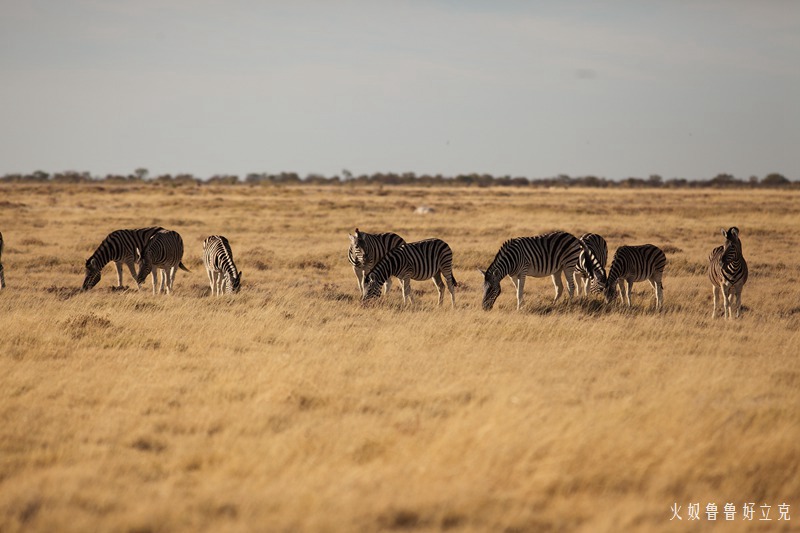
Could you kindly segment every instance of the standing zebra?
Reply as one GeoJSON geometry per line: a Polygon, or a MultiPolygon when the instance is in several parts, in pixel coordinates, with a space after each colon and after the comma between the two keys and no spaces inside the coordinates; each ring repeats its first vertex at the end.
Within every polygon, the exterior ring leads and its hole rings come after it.
{"type": "Polygon", "coordinates": [[[429,239],[416,242],[404,244],[393,249],[378,262],[365,278],[362,301],[367,301],[380,296],[381,288],[392,275],[396,277],[402,281],[402,291],[404,303],[408,300],[413,304],[413,298],[410,287],[410,279],[417,280],[432,279],[436,286],[438,293],[438,305],[442,305],[445,282],[450,293],[452,306],[455,308],[454,288],[458,285],[452,273],[452,250],[447,243],[439,239],[429,239]]]}
{"type": "Polygon", "coordinates": [[[147,276],[152,272],[153,286],[153,294],[159,294],[164,288],[167,295],[172,292],[176,270],[180,268],[187,272],[191,272],[181,263],[183,252],[183,242],[180,234],[174,231],[162,229],[152,236],[144,245],[142,249],[137,249],[140,266],[136,279],[138,284],[143,283],[147,276]],[[161,286],[157,289],[157,270],[161,270],[161,286]]]}
{"type": "Polygon", "coordinates": [[[656,309],[661,309],[663,305],[663,285],[662,281],[663,273],[667,261],[664,252],[659,248],[651,244],[635,246],[622,246],[617,249],[613,258],[604,289],[605,300],[609,303],[613,302],[617,295],[617,284],[621,294],[625,299],[628,307],[631,307],[631,290],[633,283],[648,280],[655,291],[656,301],[656,309]]]}
{"type": "Polygon", "coordinates": [[[569,298],[571,298],[574,290],[574,273],[582,248],[577,238],[563,230],[531,237],[523,237],[510,239],[503,244],[490,265],[485,271],[478,269],[484,277],[484,290],[482,304],[484,310],[491,310],[501,291],[500,282],[505,276],[509,276],[516,290],[517,298],[517,309],[521,308],[523,301],[523,290],[526,276],[540,277],[551,276],[556,291],[554,301],[558,300],[564,290],[561,278],[562,271],[566,278],[569,298]]]}
{"type": "Polygon", "coordinates": [[[203,243],[203,252],[204,262],[211,286],[211,295],[238,293],[240,289],[241,277],[241,271],[237,270],[229,243],[226,237],[219,235],[213,235],[206,238],[203,243]]]}
{"type": "Polygon", "coordinates": [[[2,234],[1,232],[0,234],[0,289],[5,288],[4,268],[2,264],[3,239],[2,234]]]}
{"type": "MultiPolygon", "coordinates": [[[[87,290],[92,288],[100,281],[102,268],[108,263],[113,260],[116,266],[118,281],[118,287],[122,288],[122,265],[127,265],[134,280],[136,280],[135,263],[137,250],[141,250],[145,244],[154,234],[164,229],[160,227],[149,227],[145,228],[117,230],[109,233],[85,264],[86,271],[82,289],[87,290]]],[[[137,282],[138,289],[141,283],[137,282]]]]}
{"type": "Polygon", "coordinates": [[[716,312],[720,290],[723,302],[723,313],[726,318],[733,318],[733,311],[732,307],[734,296],[736,300],[736,317],[740,317],[741,303],[741,295],[742,289],[748,278],[748,267],[742,253],[742,246],[738,235],[739,231],[737,227],[731,227],[727,231],[722,227],[721,232],[726,240],[724,245],[715,248],[709,256],[708,276],[713,286],[713,303],[712,318],[716,317],[716,312]]]}
{"type": "MultiPolygon", "coordinates": [[[[349,235],[350,245],[348,252],[348,259],[352,266],[357,279],[359,289],[363,296],[365,294],[364,283],[365,274],[371,271],[378,262],[390,251],[398,246],[405,244],[405,240],[396,234],[391,232],[375,234],[361,233],[357,227],[354,235],[349,235]]],[[[387,278],[384,288],[384,293],[388,293],[391,287],[391,280],[387,278]]]]}
{"type": "Polygon", "coordinates": [[[590,281],[592,286],[592,292],[601,292],[601,287],[605,286],[606,282],[606,272],[605,267],[607,262],[608,250],[606,241],[602,236],[591,233],[584,233],[579,240],[582,248],[579,257],[574,276],[579,296],[581,293],[581,288],[583,288],[583,295],[588,297],[590,281]]]}

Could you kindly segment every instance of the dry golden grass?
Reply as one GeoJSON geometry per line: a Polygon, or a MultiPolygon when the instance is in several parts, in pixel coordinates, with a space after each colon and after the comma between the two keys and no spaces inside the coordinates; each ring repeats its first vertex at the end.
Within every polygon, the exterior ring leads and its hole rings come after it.
{"type": "Polygon", "coordinates": [[[4,234],[7,289],[0,293],[0,531],[370,531],[374,530],[531,531],[647,531],[707,528],[705,504],[737,504],[736,522],[717,522],[723,531],[784,530],[800,521],[800,366],[799,362],[800,194],[795,192],[301,188],[211,188],[0,186],[0,230],[4,234]],[[635,285],[634,309],[608,308],[595,301],[553,305],[550,279],[528,279],[525,308],[518,313],[508,279],[493,312],[480,311],[481,279],[475,268],[487,266],[504,239],[557,229],[605,234],[612,254],[618,245],[652,242],[668,251],[664,313],[651,312],[652,292],[646,283],[635,285]],[[397,287],[373,309],[360,307],[354,276],[346,258],[347,233],[357,226],[366,231],[395,230],[409,240],[438,236],[454,249],[458,309],[436,308],[433,283],[414,283],[418,303],[404,309],[397,287]],[[84,262],[108,231],[157,223],[183,234],[190,273],[178,272],[173,297],[153,297],[148,285],[141,291],[111,291],[116,275],[111,265],[94,291],[79,294],[84,262]],[[705,276],[706,254],[721,241],[717,228],[738,225],[751,275],[743,293],[744,317],[737,321],[711,320],[711,288],[705,276]],[[201,240],[214,232],[228,236],[244,281],[240,295],[212,300],[201,260],[201,240]],[[746,502],[772,505],[772,523],[741,521],[741,505],[746,502]],[[700,502],[703,523],[687,523],[686,507],[700,502]],[[792,522],[777,522],[777,505],[790,504],[792,522]],[[680,528],[669,521],[673,503],[683,506],[680,528]],[[433,205],[435,215],[414,215],[414,206],[433,205]]]}

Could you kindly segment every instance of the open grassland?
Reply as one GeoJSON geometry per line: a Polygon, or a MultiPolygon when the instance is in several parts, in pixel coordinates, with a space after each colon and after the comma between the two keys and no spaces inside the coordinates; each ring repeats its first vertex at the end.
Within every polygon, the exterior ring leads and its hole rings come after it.
{"type": "Polygon", "coordinates": [[[800,523],[800,231],[800,196],[797,192],[355,188],[297,188],[109,186],[0,186],[0,230],[4,234],[7,289],[0,293],[0,531],[367,531],[378,530],[527,531],[677,531],[707,529],[706,504],[719,506],[718,531],[786,531],[800,523]],[[667,252],[664,312],[654,313],[651,287],[637,283],[632,311],[591,301],[553,304],[550,279],[527,279],[525,307],[519,312],[508,279],[493,311],[480,310],[481,275],[505,239],[553,230],[602,233],[612,253],[621,244],[655,243],[667,252]],[[439,236],[454,250],[457,309],[437,308],[433,283],[412,282],[418,302],[404,309],[397,286],[373,308],[361,308],[347,255],[348,235],[356,226],[365,231],[396,231],[410,241],[439,236]],[[84,261],[110,230],[159,224],[183,234],[190,274],[178,272],[173,297],[153,296],[150,290],[111,291],[117,276],[109,264],[95,290],[80,294],[84,261]],[[711,320],[711,287],[705,276],[707,254],[722,241],[718,229],[738,225],[751,276],[743,292],[744,315],[739,321],[711,320]],[[203,237],[217,233],[228,236],[243,277],[243,292],[235,296],[212,299],[200,255],[203,237]],[[687,506],[699,502],[703,522],[687,523],[687,506]],[[756,522],[742,521],[743,503],[756,503],[756,522]],[[737,505],[736,521],[724,522],[722,508],[728,501],[737,505]],[[776,520],[781,503],[791,505],[790,522],[776,520]],[[761,504],[770,504],[772,522],[759,522],[761,504]],[[682,523],[669,522],[674,503],[681,506],[682,523]],[[414,215],[414,206],[434,206],[434,215],[414,215]]]}

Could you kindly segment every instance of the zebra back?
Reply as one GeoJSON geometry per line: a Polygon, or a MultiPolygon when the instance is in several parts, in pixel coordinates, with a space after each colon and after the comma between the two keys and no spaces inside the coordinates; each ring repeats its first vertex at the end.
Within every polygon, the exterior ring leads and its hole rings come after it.
{"type": "Polygon", "coordinates": [[[138,256],[141,264],[139,273],[137,275],[137,282],[142,284],[153,268],[168,269],[175,267],[179,267],[188,272],[188,269],[182,264],[183,248],[183,242],[180,234],[174,231],[162,229],[151,236],[144,246],[139,252],[138,256]]]}
{"type": "Polygon", "coordinates": [[[240,288],[241,272],[237,270],[233,257],[229,242],[226,237],[219,235],[213,235],[206,238],[203,243],[204,257],[204,263],[207,270],[222,272],[225,278],[225,293],[238,292],[240,288]]]}
{"type": "Polygon", "coordinates": [[[348,252],[348,259],[351,265],[367,271],[371,270],[382,258],[395,248],[406,243],[404,239],[395,233],[389,232],[374,234],[365,233],[356,228],[355,235],[349,235],[350,245],[348,252]]]}
{"type": "Polygon", "coordinates": [[[741,242],[738,236],[739,231],[737,227],[732,227],[727,230],[721,228],[721,233],[726,239],[725,244],[714,249],[709,256],[709,266],[708,273],[710,281],[714,284],[719,286],[725,283],[729,285],[745,284],[748,278],[748,267],[742,253],[742,247],[741,242]]]}
{"type": "Polygon", "coordinates": [[[608,250],[606,241],[602,236],[591,233],[585,233],[580,238],[581,250],[576,268],[581,274],[593,280],[593,289],[595,290],[606,283],[606,274],[605,267],[607,262],[608,250]]]}
{"type": "Polygon", "coordinates": [[[578,240],[571,234],[561,231],[557,231],[536,236],[515,238],[505,241],[490,265],[485,272],[498,280],[508,275],[515,275],[523,272],[534,277],[543,277],[577,265],[581,247],[578,240]]]}
{"type": "Polygon", "coordinates": [[[123,263],[132,263],[136,259],[137,251],[142,249],[152,236],[163,229],[162,227],[145,227],[147,228],[115,230],[108,234],[90,257],[85,263],[86,275],[83,285],[84,290],[92,288],[99,282],[101,272],[105,265],[112,261],[123,263]]]}
{"type": "Polygon", "coordinates": [[[452,261],[453,255],[450,246],[442,240],[436,238],[404,244],[393,249],[380,260],[367,275],[367,295],[374,289],[380,292],[380,287],[392,276],[402,279],[407,277],[414,280],[423,280],[432,278],[440,272],[457,287],[457,283],[452,273],[452,261]]]}
{"type": "Polygon", "coordinates": [[[663,273],[666,263],[666,255],[659,247],[650,244],[634,246],[621,246],[616,251],[609,271],[605,288],[606,292],[615,291],[615,285],[620,278],[632,282],[648,280],[656,274],[663,273]]]}

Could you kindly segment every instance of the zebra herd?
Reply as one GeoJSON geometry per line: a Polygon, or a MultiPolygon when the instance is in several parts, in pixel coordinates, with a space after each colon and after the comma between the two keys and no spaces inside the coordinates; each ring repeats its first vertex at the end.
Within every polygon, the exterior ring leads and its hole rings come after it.
{"type": "MultiPolygon", "coordinates": [[[[91,289],[100,281],[102,269],[111,261],[115,263],[117,273],[118,289],[123,287],[122,271],[123,264],[128,267],[136,283],[138,290],[145,281],[148,274],[152,274],[153,294],[160,294],[163,290],[167,295],[172,292],[176,272],[178,268],[190,272],[182,263],[184,250],[183,241],[179,233],[159,227],[117,230],[109,233],[85,264],[85,277],[82,287],[83,291],[91,289]],[[135,269],[135,264],[140,264],[138,274],[135,269]],[[158,286],[159,273],[161,282],[158,286]]],[[[203,243],[204,253],[204,261],[211,286],[212,294],[233,293],[238,292],[242,273],[236,269],[227,239],[219,234],[207,237],[203,243]]]]}
{"type": "MultiPolygon", "coordinates": [[[[655,309],[663,309],[663,274],[667,261],[665,253],[655,245],[621,246],[616,250],[607,273],[608,246],[603,236],[587,232],[579,238],[561,230],[536,236],[513,238],[504,242],[486,270],[478,269],[483,277],[482,309],[490,311],[501,292],[500,280],[509,277],[516,292],[517,308],[522,308],[525,277],[551,277],[555,288],[554,303],[563,293],[562,273],[566,281],[568,298],[572,298],[576,285],[580,296],[600,292],[609,304],[619,296],[631,307],[631,289],[634,282],[649,281],[655,292],[655,309]]],[[[454,308],[457,282],[453,274],[453,252],[446,242],[435,238],[409,243],[395,233],[365,233],[356,228],[354,235],[349,235],[348,259],[356,276],[359,290],[365,303],[389,292],[392,276],[401,280],[403,301],[414,303],[409,281],[432,279],[438,291],[438,304],[442,305],[446,286],[454,308]]],[[[176,270],[190,271],[182,264],[183,242],[179,233],[159,227],[117,230],[109,233],[85,263],[85,278],[81,288],[87,291],[99,283],[102,269],[110,262],[115,262],[118,287],[123,288],[122,270],[127,266],[138,287],[152,274],[153,294],[172,293],[176,270]]],[[[713,249],[708,258],[708,276],[713,288],[713,304],[712,317],[716,317],[721,294],[723,315],[728,319],[741,314],[741,291],[748,278],[747,264],[743,256],[738,227],[720,230],[726,243],[713,249]]],[[[229,242],[225,236],[211,235],[203,241],[203,260],[213,295],[232,294],[240,291],[242,273],[236,267],[229,242]]],[[[0,290],[6,286],[2,262],[3,238],[0,232],[0,290]]]]}
{"type": "MultiPolygon", "coordinates": [[[[634,282],[648,281],[654,290],[657,310],[663,309],[663,275],[667,260],[664,251],[652,244],[618,247],[607,274],[605,269],[608,255],[607,243],[602,236],[587,232],[579,238],[561,230],[532,237],[512,238],[503,243],[487,270],[478,269],[484,279],[482,304],[483,310],[490,311],[501,292],[500,280],[509,277],[516,291],[517,309],[522,307],[525,278],[551,276],[555,289],[554,303],[563,293],[562,273],[566,280],[568,297],[572,298],[576,285],[579,295],[588,296],[589,292],[602,293],[607,303],[611,303],[620,295],[631,308],[631,290],[634,282]]],[[[356,229],[355,235],[349,235],[350,243],[348,257],[355,273],[364,302],[378,298],[383,285],[385,294],[390,288],[390,276],[395,276],[403,282],[403,300],[411,299],[410,280],[432,279],[437,287],[439,306],[443,300],[443,275],[455,307],[454,287],[458,286],[452,272],[452,250],[443,240],[433,239],[409,243],[395,233],[368,234],[356,229]]],[[[718,294],[721,290],[725,317],[732,318],[734,298],[736,303],[736,317],[740,316],[742,288],[747,279],[747,269],[736,227],[721,231],[726,240],[725,244],[714,249],[709,256],[708,275],[713,287],[714,305],[711,317],[717,317],[718,294]]]]}

